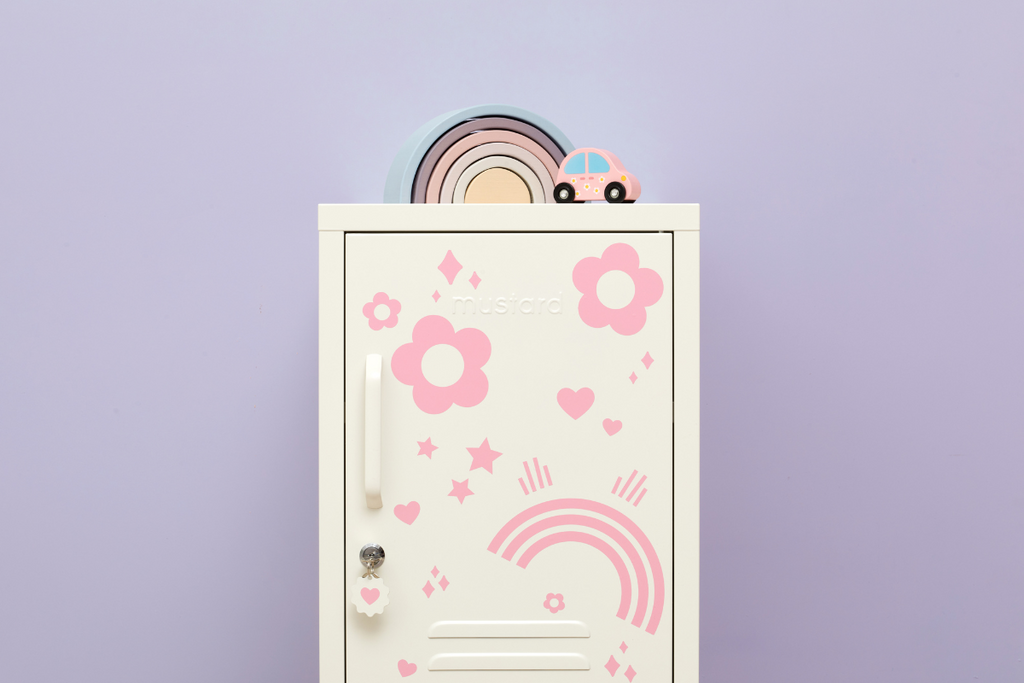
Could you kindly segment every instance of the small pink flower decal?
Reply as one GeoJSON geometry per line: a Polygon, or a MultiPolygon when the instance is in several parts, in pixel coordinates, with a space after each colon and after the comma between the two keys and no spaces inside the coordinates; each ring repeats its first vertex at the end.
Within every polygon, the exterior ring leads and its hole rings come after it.
{"type": "Polygon", "coordinates": [[[544,608],[548,610],[553,614],[557,613],[565,608],[565,606],[562,594],[548,593],[543,605],[544,608]]]}
{"type": "Polygon", "coordinates": [[[369,326],[372,330],[379,331],[384,327],[391,328],[395,327],[398,321],[398,314],[401,309],[401,305],[399,301],[389,298],[385,292],[378,292],[373,298],[371,302],[366,303],[363,307],[362,312],[368,319],[369,326]],[[389,310],[389,315],[386,319],[382,320],[376,317],[375,309],[381,305],[387,306],[389,310]]]}
{"type": "Polygon", "coordinates": [[[489,358],[491,351],[490,341],[482,331],[474,328],[465,328],[457,332],[448,320],[440,316],[430,315],[421,319],[415,324],[412,334],[412,342],[400,346],[392,356],[391,366],[393,375],[402,383],[413,387],[413,400],[417,407],[429,414],[441,414],[454,404],[463,407],[472,407],[482,402],[488,392],[488,380],[482,368],[489,358]],[[424,377],[422,370],[422,361],[425,354],[431,347],[439,344],[450,345],[460,352],[463,362],[462,376],[452,385],[445,387],[435,386],[424,377]]]}
{"type": "Polygon", "coordinates": [[[623,335],[632,335],[640,331],[646,322],[646,308],[660,300],[663,292],[663,281],[653,269],[639,268],[639,255],[630,245],[617,243],[608,247],[600,258],[588,257],[579,261],[573,271],[573,283],[583,295],[578,306],[580,316],[584,323],[597,329],[609,325],[616,332],[623,335]],[[621,309],[613,309],[602,304],[597,295],[597,285],[601,276],[612,271],[622,271],[633,280],[634,294],[632,301],[621,309]]]}

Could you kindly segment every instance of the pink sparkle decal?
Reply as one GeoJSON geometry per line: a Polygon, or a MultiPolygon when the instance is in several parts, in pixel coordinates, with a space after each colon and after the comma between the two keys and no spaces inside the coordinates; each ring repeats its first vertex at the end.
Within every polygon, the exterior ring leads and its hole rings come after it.
{"type": "Polygon", "coordinates": [[[630,485],[638,473],[638,470],[633,470],[632,474],[630,475],[622,489],[619,494],[620,499],[624,495],[627,489],[630,485]]]}
{"type": "Polygon", "coordinates": [[[641,360],[648,370],[653,362],[653,359],[647,351],[644,356],[641,360]]]}
{"type": "Polygon", "coordinates": [[[617,492],[620,498],[624,497],[627,502],[632,501],[633,497],[637,496],[633,503],[634,507],[638,506],[648,489],[642,487],[648,476],[642,475],[641,477],[629,492],[628,495],[625,495],[630,486],[637,475],[638,471],[634,470],[629,477],[622,489],[618,490],[619,485],[622,480],[621,476],[617,478],[612,490],[613,495],[617,492]]]}
{"type": "Polygon", "coordinates": [[[417,441],[419,448],[417,455],[425,455],[432,460],[432,455],[433,451],[437,449],[437,446],[432,445],[430,436],[424,442],[417,441]]]}
{"type": "Polygon", "coordinates": [[[637,672],[630,665],[627,669],[624,674],[627,679],[632,683],[633,679],[637,672]]]}
{"type": "Polygon", "coordinates": [[[593,403],[595,398],[594,392],[589,388],[584,387],[576,391],[566,388],[559,390],[557,394],[557,402],[566,413],[575,420],[580,417],[589,410],[593,403]]]}
{"type": "Polygon", "coordinates": [[[626,501],[631,501],[633,497],[641,487],[644,482],[646,481],[647,477],[646,475],[643,475],[626,498],[626,501]]]}
{"type": "Polygon", "coordinates": [[[447,577],[443,576],[442,577],[439,582],[440,587],[444,592],[450,583],[446,578],[447,577]]]}
{"type": "Polygon", "coordinates": [[[476,495],[468,488],[468,479],[458,483],[456,480],[451,480],[453,486],[452,491],[447,495],[451,497],[457,497],[461,505],[463,503],[465,498],[471,495],[476,495]]]}
{"type": "Polygon", "coordinates": [[[439,573],[438,567],[434,566],[430,573],[436,578],[439,573]]]}
{"type": "Polygon", "coordinates": [[[430,597],[435,590],[435,589],[428,579],[422,589],[428,599],[430,597]]]}
{"type": "Polygon", "coordinates": [[[630,381],[635,384],[635,383],[638,378],[638,377],[635,372],[632,372],[630,376],[629,377],[630,381]]]}
{"type": "Polygon", "coordinates": [[[610,655],[608,662],[604,666],[608,671],[613,678],[620,666],[620,665],[615,659],[613,655],[610,655]]]}
{"type": "Polygon", "coordinates": [[[619,420],[611,420],[609,417],[603,420],[602,425],[607,434],[611,436],[619,432],[622,427],[622,422],[619,420]]]}
{"type": "Polygon", "coordinates": [[[449,284],[453,284],[455,278],[458,272],[462,269],[462,265],[457,260],[454,256],[451,250],[448,250],[446,255],[438,268],[446,278],[449,284]]]}
{"type": "Polygon", "coordinates": [[[475,290],[481,281],[481,279],[475,271],[474,271],[472,275],[469,279],[469,281],[472,285],[475,290]]]}
{"type": "Polygon", "coordinates": [[[532,471],[528,461],[522,462],[526,477],[530,484],[529,491],[524,480],[521,476],[519,480],[525,494],[528,495],[532,492],[537,492],[537,485],[544,490],[546,481],[548,486],[552,486],[552,478],[547,465],[541,466],[537,458],[533,458],[534,469],[532,471]],[[534,470],[536,473],[536,482],[534,478],[534,470]]]}
{"type": "Polygon", "coordinates": [[[494,450],[489,447],[488,439],[485,438],[480,447],[474,448],[466,448],[472,457],[472,462],[470,466],[470,471],[475,469],[482,468],[493,474],[493,461],[503,454],[494,450]]]}
{"type": "Polygon", "coordinates": [[[439,300],[441,296],[437,290],[435,290],[435,291],[431,296],[435,302],[435,303],[439,300]]]}
{"type": "Polygon", "coordinates": [[[535,492],[537,490],[535,484],[531,471],[527,462],[523,460],[523,465],[528,479],[530,484],[531,491],[535,492]]]}
{"type": "Polygon", "coordinates": [[[622,653],[625,653],[628,648],[624,641],[620,644],[619,648],[622,653]]]}

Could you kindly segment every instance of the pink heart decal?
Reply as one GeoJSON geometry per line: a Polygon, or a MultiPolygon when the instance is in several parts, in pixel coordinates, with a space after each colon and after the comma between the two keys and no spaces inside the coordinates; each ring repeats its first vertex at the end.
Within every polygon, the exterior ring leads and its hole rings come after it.
{"type": "Polygon", "coordinates": [[[400,673],[402,677],[406,677],[415,673],[417,669],[416,664],[407,662],[407,661],[403,659],[398,661],[398,668],[400,673]]]}
{"type": "Polygon", "coordinates": [[[609,436],[613,435],[620,431],[622,427],[622,422],[619,420],[612,420],[609,418],[603,419],[603,427],[606,432],[609,436]]]}
{"type": "Polygon", "coordinates": [[[406,505],[397,505],[394,509],[394,513],[398,519],[407,524],[411,525],[417,517],[420,511],[420,506],[418,502],[413,501],[406,505]]]}
{"type": "Polygon", "coordinates": [[[379,589],[362,588],[360,592],[361,596],[368,605],[372,604],[379,598],[380,594],[379,589]]]}
{"type": "Polygon", "coordinates": [[[593,391],[589,388],[584,387],[576,391],[566,388],[559,390],[557,396],[557,400],[562,409],[571,417],[575,420],[582,416],[592,406],[595,396],[593,391]]]}

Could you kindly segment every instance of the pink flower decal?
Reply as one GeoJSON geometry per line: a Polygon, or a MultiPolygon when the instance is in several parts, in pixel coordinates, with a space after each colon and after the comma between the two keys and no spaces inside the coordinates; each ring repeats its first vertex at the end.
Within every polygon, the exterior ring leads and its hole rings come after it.
{"type": "Polygon", "coordinates": [[[486,396],[488,389],[488,380],[481,367],[489,360],[491,349],[490,341],[482,331],[472,328],[465,328],[456,332],[450,322],[441,316],[431,315],[421,319],[415,324],[412,334],[412,342],[400,346],[392,356],[391,366],[393,375],[402,383],[413,387],[413,400],[417,407],[429,414],[440,414],[449,409],[453,403],[462,407],[471,407],[480,403],[486,396]],[[432,347],[441,344],[450,345],[460,352],[463,360],[463,371],[461,377],[452,385],[445,387],[434,386],[422,374],[422,361],[425,353],[432,347]]]}
{"type": "Polygon", "coordinates": [[[653,270],[639,267],[639,255],[630,245],[617,243],[608,247],[600,258],[588,257],[579,261],[573,271],[573,283],[583,295],[578,306],[580,316],[584,323],[597,329],[609,325],[616,332],[623,335],[632,335],[640,331],[646,322],[646,307],[654,304],[661,298],[663,291],[663,279],[653,270]],[[602,275],[615,270],[623,272],[633,280],[634,296],[630,303],[619,309],[612,309],[602,304],[597,295],[597,284],[602,275]]]}
{"type": "Polygon", "coordinates": [[[396,326],[398,319],[398,314],[401,309],[401,305],[399,301],[389,298],[385,292],[378,292],[373,298],[371,302],[366,303],[363,307],[362,312],[368,319],[369,326],[373,330],[378,331],[384,327],[391,328],[396,326]],[[389,310],[389,315],[386,319],[382,320],[376,317],[375,309],[381,305],[385,305],[389,310]]]}
{"type": "Polygon", "coordinates": [[[557,613],[565,608],[565,606],[562,594],[548,593],[543,605],[544,608],[549,610],[553,614],[557,613]]]}

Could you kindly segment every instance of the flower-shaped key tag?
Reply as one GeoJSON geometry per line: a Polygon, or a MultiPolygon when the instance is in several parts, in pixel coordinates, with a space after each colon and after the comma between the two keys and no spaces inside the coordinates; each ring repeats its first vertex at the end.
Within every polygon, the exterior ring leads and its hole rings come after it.
{"type": "Polygon", "coordinates": [[[351,601],[356,607],[358,612],[371,616],[382,613],[384,609],[389,603],[389,589],[384,582],[376,573],[376,569],[384,563],[384,550],[378,543],[368,543],[360,551],[360,561],[366,569],[365,574],[356,580],[352,590],[351,601]]]}

